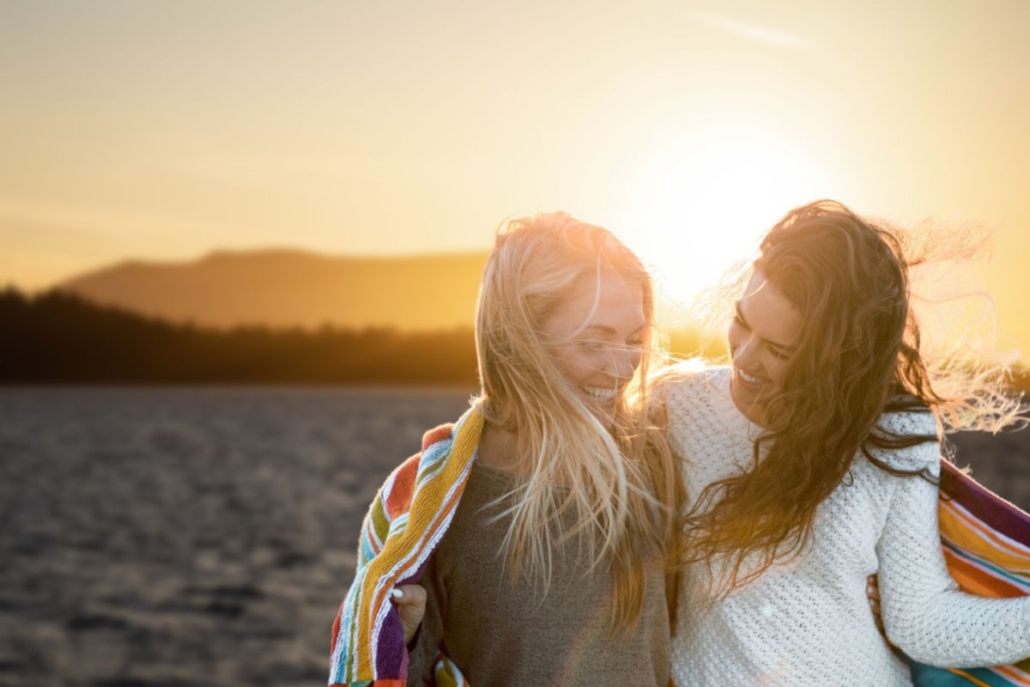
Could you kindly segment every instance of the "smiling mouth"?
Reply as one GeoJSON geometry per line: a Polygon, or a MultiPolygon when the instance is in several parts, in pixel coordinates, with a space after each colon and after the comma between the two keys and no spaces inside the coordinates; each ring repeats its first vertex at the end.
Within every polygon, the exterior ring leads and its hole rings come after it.
{"type": "Polygon", "coordinates": [[[618,389],[613,388],[593,387],[584,387],[586,386],[580,388],[590,397],[597,400],[607,402],[615,399],[618,394],[618,389]]]}
{"type": "Polygon", "coordinates": [[[739,377],[748,384],[758,386],[765,384],[768,380],[763,378],[750,375],[737,368],[736,370],[739,377]]]}

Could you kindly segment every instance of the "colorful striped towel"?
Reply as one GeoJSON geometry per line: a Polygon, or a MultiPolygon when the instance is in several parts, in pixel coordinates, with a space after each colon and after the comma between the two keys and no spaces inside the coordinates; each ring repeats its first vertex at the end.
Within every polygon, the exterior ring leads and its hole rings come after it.
{"type": "MultiPolygon", "coordinates": [[[[942,544],[949,571],[962,590],[976,595],[995,598],[1030,595],[1030,515],[992,493],[946,461],[942,461],[939,515],[942,544]]],[[[916,687],[967,687],[971,684],[986,687],[1030,686],[1030,658],[1016,664],[974,669],[940,669],[910,661],[916,687]]]]}
{"type": "MultiPolygon", "coordinates": [[[[477,409],[472,407],[452,426],[442,426],[425,434],[422,452],[408,459],[390,475],[371,506],[362,528],[355,579],[342,604],[333,627],[332,654],[329,684],[352,687],[402,687],[406,684],[408,656],[398,612],[388,597],[394,586],[413,583],[419,579],[431,554],[449,525],[469,476],[473,457],[479,442],[483,421],[477,409]]],[[[444,660],[438,684],[465,684],[458,668],[444,660]]]]}

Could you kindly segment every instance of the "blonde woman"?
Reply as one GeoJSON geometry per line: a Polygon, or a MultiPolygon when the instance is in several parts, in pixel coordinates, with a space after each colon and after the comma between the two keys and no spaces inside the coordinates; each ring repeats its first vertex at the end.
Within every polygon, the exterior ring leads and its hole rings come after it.
{"type": "Polygon", "coordinates": [[[559,213],[512,221],[499,235],[487,263],[480,292],[476,326],[481,392],[458,424],[428,433],[422,450],[390,477],[366,518],[356,579],[342,606],[334,631],[331,684],[369,685],[434,684],[512,685],[547,684],[666,686],[669,678],[670,619],[663,554],[679,539],[671,518],[678,501],[679,475],[661,429],[649,420],[647,373],[654,312],[651,279],[637,257],[607,231],[559,213]]]}
{"type": "Polygon", "coordinates": [[[838,203],[822,201],[792,210],[766,234],[748,281],[735,304],[728,335],[732,366],[685,374],[665,387],[671,444],[684,458],[691,511],[686,528],[692,565],[682,576],[672,669],[676,685],[841,685],[878,687],[912,685],[909,668],[878,631],[866,599],[866,576],[878,573],[884,626],[888,640],[917,661],[940,666],[981,666],[1012,662],[1030,655],[1030,599],[985,599],[959,593],[944,566],[937,521],[940,425],[993,429],[1014,421],[1015,403],[998,394],[985,378],[951,367],[953,394],[938,393],[940,379],[920,354],[918,329],[909,307],[908,266],[901,244],[892,232],[862,219],[838,203]]]}

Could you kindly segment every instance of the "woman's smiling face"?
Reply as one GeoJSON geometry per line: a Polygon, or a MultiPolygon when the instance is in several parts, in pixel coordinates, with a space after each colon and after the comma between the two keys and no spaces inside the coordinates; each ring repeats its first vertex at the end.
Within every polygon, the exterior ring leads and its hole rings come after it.
{"type": "Polygon", "coordinates": [[[544,339],[567,380],[573,385],[578,395],[606,426],[610,426],[620,395],[641,363],[643,341],[650,325],[645,312],[643,286],[625,279],[614,271],[603,271],[599,278],[589,274],[580,278],[543,323],[541,329],[544,339]]]}
{"type": "Polygon", "coordinates": [[[761,271],[755,271],[736,306],[736,311],[728,333],[728,342],[733,364],[731,394],[736,407],[753,422],[764,426],[766,402],[781,391],[801,328],[801,315],[797,308],[774,286],[766,280],[761,271]]]}

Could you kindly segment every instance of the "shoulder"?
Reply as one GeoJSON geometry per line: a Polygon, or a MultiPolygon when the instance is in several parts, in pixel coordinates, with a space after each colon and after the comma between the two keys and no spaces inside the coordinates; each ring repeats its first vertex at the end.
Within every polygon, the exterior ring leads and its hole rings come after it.
{"type": "Polygon", "coordinates": [[[391,520],[408,511],[418,482],[418,478],[426,462],[434,459],[434,454],[451,440],[454,424],[444,424],[425,432],[422,442],[422,450],[408,458],[389,475],[381,488],[379,497],[388,516],[391,520]]]}
{"type": "Polygon", "coordinates": [[[731,368],[723,366],[713,367],[690,361],[672,368],[665,380],[663,391],[659,393],[660,402],[664,404],[670,424],[674,426],[691,422],[691,418],[719,415],[729,396],[729,385],[731,368]]]}
{"type": "Polygon", "coordinates": [[[730,392],[731,367],[699,366],[695,364],[674,369],[674,374],[667,378],[663,402],[665,410],[669,436],[676,450],[682,454],[687,454],[686,442],[707,444],[716,434],[728,436],[747,436],[748,428],[741,423],[746,421],[733,404],[730,392]]]}
{"type": "Polygon", "coordinates": [[[882,415],[873,430],[873,434],[890,439],[899,439],[922,440],[910,446],[894,448],[869,445],[869,452],[873,457],[892,468],[909,472],[929,471],[934,476],[939,475],[940,445],[935,415],[927,409],[902,412],[892,412],[882,415]]]}
{"type": "Polygon", "coordinates": [[[898,436],[937,436],[937,425],[935,415],[928,409],[921,408],[910,411],[900,411],[884,413],[878,421],[877,427],[898,436]]]}
{"type": "Polygon", "coordinates": [[[451,437],[455,424],[453,423],[447,423],[438,426],[424,433],[422,443],[422,450],[425,451],[434,444],[445,441],[451,437]]]}
{"type": "Polygon", "coordinates": [[[699,359],[692,359],[676,364],[667,370],[657,384],[655,392],[658,398],[668,404],[679,404],[719,387],[723,380],[728,380],[730,368],[725,366],[712,366],[699,359]]]}

